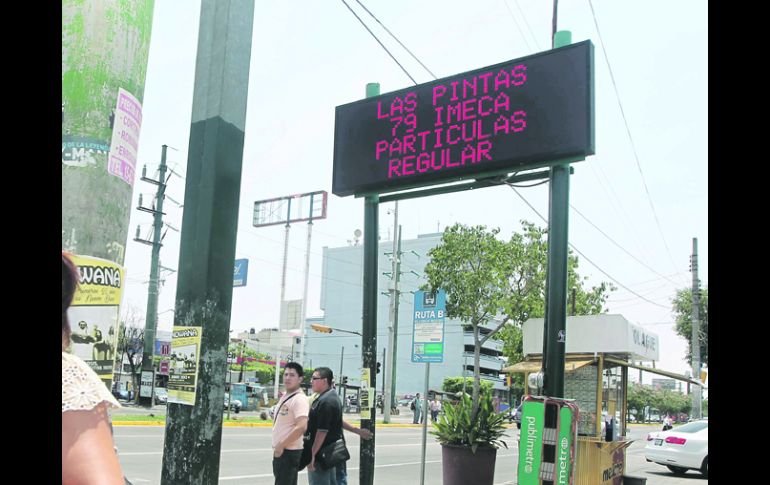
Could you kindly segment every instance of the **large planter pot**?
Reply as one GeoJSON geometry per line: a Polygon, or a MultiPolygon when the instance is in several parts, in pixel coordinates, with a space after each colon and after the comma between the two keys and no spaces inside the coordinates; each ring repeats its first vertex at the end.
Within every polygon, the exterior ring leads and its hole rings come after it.
{"type": "Polygon", "coordinates": [[[496,456],[497,448],[477,448],[476,453],[472,453],[470,446],[442,445],[443,485],[493,485],[496,456]]]}

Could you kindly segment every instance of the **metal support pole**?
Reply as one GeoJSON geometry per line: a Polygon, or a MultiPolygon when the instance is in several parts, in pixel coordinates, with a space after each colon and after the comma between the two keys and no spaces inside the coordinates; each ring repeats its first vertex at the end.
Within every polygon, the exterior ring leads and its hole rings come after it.
{"type": "Polygon", "coordinates": [[[311,219],[308,221],[306,253],[305,264],[304,283],[300,329],[299,363],[304,367],[305,363],[305,358],[304,349],[306,334],[306,324],[308,300],[309,267],[310,263],[310,257],[312,230],[313,224],[312,220],[313,208],[313,201],[311,196],[310,207],[310,215],[311,219]]]}
{"type": "MultiPolygon", "coordinates": [[[[343,373],[344,353],[344,347],[343,345],[341,349],[340,366],[340,370],[338,376],[338,382],[342,382],[343,373]]],[[[341,390],[338,386],[338,395],[340,394],[341,390]]]]}
{"type": "Polygon", "coordinates": [[[428,394],[429,386],[430,362],[425,364],[425,391],[423,397],[423,413],[421,417],[423,420],[422,439],[421,462],[420,481],[420,485],[424,485],[426,450],[427,427],[428,419],[427,415],[428,409],[428,394]]]}
{"type": "MultiPolygon", "coordinates": [[[[363,274],[362,355],[363,367],[369,369],[370,377],[369,387],[376,388],[377,317],[378,281],[378,230],[379,200],[378,195],[369,195],[365,197],[364,214],[364,244],[363,251],[364,255],[363,274]]],[[[369,440],[362,440],[360,447],[359,485],[373,485],[374,479],[375,444],[376,437],[375,428],[375,415],[370,419],[362,419],[360,427],[370,430],[373,437],[369,440]]],[[[369,83],[366,87],[366,97],[373,97],[379,95],[380,88],[378,83],[369,83]]]]}
{"type": "MultiPolygon", "coordinates": [[[[560,398],[564,397],[564,373],[566,338],[568,245],[569,185],[570,169],[569,164],[553,165],[550,170],[548,238],[548,256],[545,325],[545,335],[547,343],[547,355],[544,355],[544,382],[543,391],[545,396],[560,398]]],[[[560,47],[571,43],[571,36],[569,32],[562,31],[554,34],[554,47],[560,47]]]]}
{"type": "Polygon", "coordinates": [[[280,343],[280,338],[276,339],[275,358],[274,390],[274,399],[278,400],[278,396],[280,383],[280,350],[281,352],[280,343]]]}
{"type": "MultiPolygon", "coordinates": [[[[383,356],[382,367],[384,374],[382,381],[382,401],[383,405],[382,408],[384,413],[386,408],[388,408],[388,415],[390,410],[389,402],[385,398],[385,394],[386,388],[385,383],[386,379],[385,378],[387,374],[387,360],[386,353],[387,349],[383,347],[383,356]]],[[[376,408],[376,397],[375,399],[375,410],[376,408]]]]}

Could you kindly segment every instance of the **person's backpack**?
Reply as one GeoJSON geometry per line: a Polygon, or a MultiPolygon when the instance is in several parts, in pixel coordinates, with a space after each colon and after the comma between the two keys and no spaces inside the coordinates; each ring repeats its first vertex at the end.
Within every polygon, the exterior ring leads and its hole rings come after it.
{"type": "Polygon", "coordinates": [[[414,411],[415,409],[415,401],[413,400],[410,405],[410,410],[414,411]]]}

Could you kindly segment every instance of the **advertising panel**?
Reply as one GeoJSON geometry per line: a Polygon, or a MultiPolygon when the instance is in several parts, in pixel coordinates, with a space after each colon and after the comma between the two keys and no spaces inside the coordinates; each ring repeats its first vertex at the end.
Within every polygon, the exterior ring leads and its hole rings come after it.
{"type": "Polygon", "coordinates": [[[182,326],[173,326],[170,362],[168,386],[168,402],[193,406],[195,405],[200,354],[202,327],[182,326]]]}
{"type": "Polygon", "coordinates": [[[71,329],[71,344],[69,351],[83,360],[96,372],[108,388],[111,388],[116,350],[119,318],[119,307],[122,295],[124,271],[120,265],[103,259],[79,255],[72,255],[72,259],[79,271],[79,285],[68,313],[71,329]]]}

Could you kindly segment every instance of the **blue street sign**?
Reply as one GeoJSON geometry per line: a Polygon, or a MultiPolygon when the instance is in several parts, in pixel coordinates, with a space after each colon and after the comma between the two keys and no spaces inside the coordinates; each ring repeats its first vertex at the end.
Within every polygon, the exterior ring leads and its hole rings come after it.
{"type": "Polygon", "coordinates": [[[412,352],[411,361],[419,363],[442,363],[444,351],[444,326],[446,310],[446,294],[444,290],[440,290],[435,294],[419,291],[415,292],[413,321],[412,352]]]}
{"type": "Polygon", "coordinates": [[[239,259],[234,261],[234,274],[233,287],[237,287],[246,286],[247,282],[248,264],[248,259],[239,259]]]}

